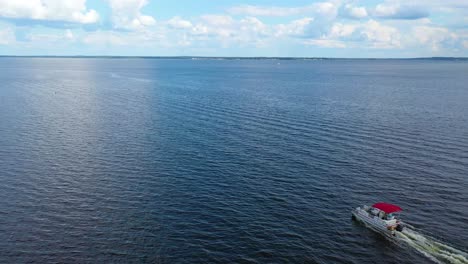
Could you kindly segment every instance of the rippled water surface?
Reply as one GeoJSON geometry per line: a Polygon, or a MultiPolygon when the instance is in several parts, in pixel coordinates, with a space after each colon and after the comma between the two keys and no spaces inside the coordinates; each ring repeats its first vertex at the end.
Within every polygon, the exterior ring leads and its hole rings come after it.
{"type": "Polygon", "coordinates": [[[350,210],[354,207],[379,201],[395,203],[404,208],[403,218],[418,231],[462,252],[468,252],[468,62],[419,60],[325,60],[321,61],[109,59],[49,58],[0,58],[0,262],[58,262],[259,263],[426,263],[431,259],[407,243],[394,243],[351,220],[350,210]]]}

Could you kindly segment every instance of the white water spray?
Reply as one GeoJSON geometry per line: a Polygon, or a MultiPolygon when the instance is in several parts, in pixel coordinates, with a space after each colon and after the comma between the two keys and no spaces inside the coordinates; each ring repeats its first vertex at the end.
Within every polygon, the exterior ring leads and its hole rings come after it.
{"type": "Polygon", "coordinates": [[[468,264],[468,253],[462,251],[442,243],[433,238],[422,234],[418,232],[411,226],[405,224],[405,229],[401,232],[396,232],[398,239],[405,242],[411,246],[415,249],[437,263],[465,264],[468,264]]]}

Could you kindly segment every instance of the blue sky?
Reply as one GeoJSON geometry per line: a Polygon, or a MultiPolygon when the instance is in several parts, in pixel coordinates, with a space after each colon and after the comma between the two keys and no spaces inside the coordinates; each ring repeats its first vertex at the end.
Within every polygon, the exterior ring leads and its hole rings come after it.
{"type": "Polygon", "coordinates": [[[393,57],[468,56],[468,0],[332,0],[316,1],[294,0],[288,1],[266,0],[247,1],[231,0],[211,1],[205,0],[189,1],[123,0],[0,0],[0,55],[88,55],[165,56],[193,55],[202,56],[284,56],[307,57],[393,57]]]}

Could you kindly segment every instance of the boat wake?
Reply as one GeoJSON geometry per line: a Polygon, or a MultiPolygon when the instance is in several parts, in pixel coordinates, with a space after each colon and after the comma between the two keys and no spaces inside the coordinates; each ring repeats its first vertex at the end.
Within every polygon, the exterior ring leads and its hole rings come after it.
{"type": "Polygon", "coordinates": [[[468,253],[462,251],[454,248],[426,235],[420,233],[410,226],[405,224],[405,229],[401,232],[396,232],[397,236],[400,240],[405,242],[409,245],[435,262],[438,263],[468,264],[468,253]]]}

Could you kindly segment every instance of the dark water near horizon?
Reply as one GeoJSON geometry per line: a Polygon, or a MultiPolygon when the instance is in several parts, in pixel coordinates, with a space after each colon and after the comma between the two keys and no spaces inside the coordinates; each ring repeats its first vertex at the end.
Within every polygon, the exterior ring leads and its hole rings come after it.
{"type": "Polygon", "coordinates": [[[404,208],[403,218],[420,232],[464,252],[468,252],[468,62],[419,60],[337,60],[327,61],[108,59],[37,58],[0,58],[0,263],[38,262],[96,263],[428,263],[430,259],[406,244],[392,242],[351,220],[350,210],[357,206],[382,201],[395,203],[404,208]]]}

